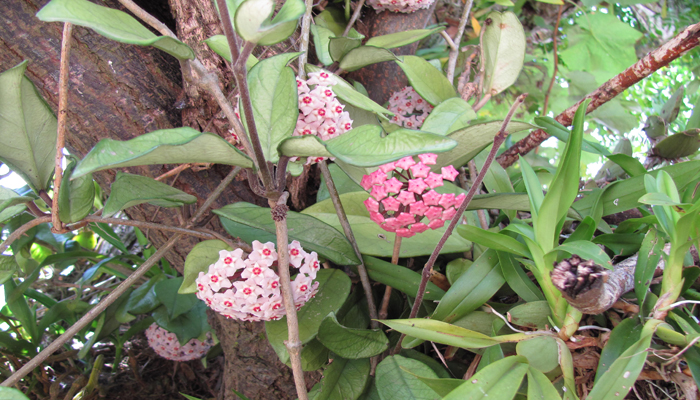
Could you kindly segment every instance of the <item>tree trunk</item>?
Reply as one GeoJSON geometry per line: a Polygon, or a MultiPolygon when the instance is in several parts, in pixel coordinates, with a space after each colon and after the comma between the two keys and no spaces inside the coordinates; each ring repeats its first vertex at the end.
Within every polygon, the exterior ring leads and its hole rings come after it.
{"type": "MultiPolygon", "coordinates": [[[[182,80],[177,60],[153,48],[120,44],[109,40],[88,29],[75,27],[73,35],[74,42],[71,58],[68,119],[70,131],[66,139],[67,147],[72,154],[82,157],[102,138],[127,140],[148,132],[187,125],[201,130],[219,110],[199,92],[191,96],[183,113],[175,106],[182,98],[182,80]]],[[[53,109],[57,109],[57,95],[62,24],[41,22],[34,16],[47,0],[12,0],[0,2],[0,14],[3,18],[0,28],[0,71],[4,71],[25,60],[29,61],[27,74],[53,109]]],[[[261,323],[240,323],[230,320],[219,319],[214,325],[222,343],[226,359],[225,384],[222,388],[226,399],[235,399],[232,388],[253,399],[280,399],[295,398],[294,384],[289,368],[282,364],[266,340],[261,323]]],[[[216,166],[200,171],[186,170],[166,182],[197,197],[200,204],[228,173],[230,166],[216,166]]],[[[187,20],[207,23],[202,35],[213,34],[211,8],[198,7],[209,1],[176,1],[172,4],[189,4],[189,9],[178,8],[177,21],[187,20]]],[[[176,211],[147,206],[129,208],[129,218],[175,225],[179,224],[176,211]]],[[[245,201],[265,205],[264,201],[251,192],[242,176],[218,199],[213,208],[239,201],[245,201]]],[[[185,238],[166,256],[170,262],[181,270],[186,255],[198,240],[185,238]]],[[[153,177],[160,176],[174,166],[158,165],[126,168],[128,172],[153,177]]],[[[117,171],[104,171],[93,175],[101,187],[108,193],[117,171]]],[[[218,69],[220,77],[226,78],[225,66],[219,57],[208,55],[204,65],[218,69]]],[[[170,235],[157,231],[145,232],[157,248],[164,243],[170,235]]],[[[199,36],[191,39],[198,55],[204,54],[199,36]]],[[[213,217],[206,227],[227,234],[213,217]]],[[[191,26],[178,26],[178,33],[196,29],[191,26]]],[[[122,8],[114,1],[107,1],[105,5],[115,8],[122,8]]],[[[313,383],[319,376],[315,374],[306,380],[313,383]]],[[[214,123],[210,131],[223,125],[214,123]]]]}

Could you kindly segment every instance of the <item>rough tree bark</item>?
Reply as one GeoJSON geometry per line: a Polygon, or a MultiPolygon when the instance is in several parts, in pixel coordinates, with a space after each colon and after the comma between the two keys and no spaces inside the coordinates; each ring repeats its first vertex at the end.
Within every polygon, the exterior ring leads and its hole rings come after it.
{"type": "MultiPolygon", "coordinates": [[[[155,49],[119,44],[104,38],[87,29],[75,26],[71,68],[67,147],[72,154],[82,157],[102,138],[127,140],[148,132],[187,125],[202,129],[218,111],[204,96],[193,96],[183,114],[175,105],[182,100],[182,81],[178,62],[170,56],[155,49]]],[[[47,0],[14,0],[0,2],[0,71],[6,70],[25,60],[29,61],[27,74],[52,107],[56,111],[62,24],[41,22],[34,16],[47,0]]],[[[294,398],[294,384],[288,367],[282,364],[267,342],[261,324],[239,323],[228,320],[214,324],[224,347],[227,368],[224,391],[226,400],[236,398],[231,389],[236,389],[252,399],[281,399],[294,398]]],[[[186,170],[167,181],[178,188],[197,197],[201,203],[231,169],[226,166],[215,166],[201,171],[186,170]]],[[[177,9],[177,21],[204,23],[207,29],[199,28],[203,36],[214,32],[212,16],[199,14],[208,10],[196,6],[198,2],[172,0],[173,4],[190,4],[189,8],[177,9]]],[[[179,224],[176,211],[147,206],[129,209],[129,218],[175,225],[179,224]]],[[[250,190],[241,176],[219,199],[213,209],[239,200],[265,205],[250,190]]],[[[197,241],[189,238],[182,241],[166,258],[180,269],[188,252],[197,241]]],[[[126,167],[127,172],[156,177],[166,172],[174,166],[126,167]]],[[[107,193],[117,171],[106,171],[95,174],[95,179],[107,193]]],[[[145,232],[156,247],[166,242],[169,235],[156,231],[145,232]]],[[[223,62],[212,57],[207,65],[220,69],[220,76],[227,78],[223,62]]],[[[215,217],[206,227],[225,234],[215,217]]],[[[116,1],[110,0],[105,5],[121,9],[116,1]]],[[[196,51],[201,51],[201,44],[192,38],[196,51]]],[[[318,379],[317,373],[306,380],[311,383],[318,379]]],[[[213,129],[222,125],[215,122],[213,129]]]]}

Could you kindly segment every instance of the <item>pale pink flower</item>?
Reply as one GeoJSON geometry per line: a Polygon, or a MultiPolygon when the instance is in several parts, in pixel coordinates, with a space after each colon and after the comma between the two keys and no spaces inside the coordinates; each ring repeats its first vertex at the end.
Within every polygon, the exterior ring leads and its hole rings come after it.
{"type": "Polygon", "coordinates": [[[146,329],[145,334],[147,338],[149,346],[160,356],[167,359],[175,361],[187,361],[197,359],[204,357],[213,344],[213,342],[209,334],[207,340],[203,342],[196,339],[192,339],[181,346],[175,334],[168,331],[154,323],[146,329]]]}
{"type": "MultiPolygon", "coordinates": [[[[393,123],[409,129],[419,129],[422,125],[425,119],[433,107],[429,104],[411,87],[406,87],[401,90],[393,94],[389,101],[389,105],[388,109],[395,114],[390,121],[393,123]]],[[[383,2],[384,0],[369,0],[383,2]]],[[[421,162],[428,164],[424,161],[421,162]]]]}

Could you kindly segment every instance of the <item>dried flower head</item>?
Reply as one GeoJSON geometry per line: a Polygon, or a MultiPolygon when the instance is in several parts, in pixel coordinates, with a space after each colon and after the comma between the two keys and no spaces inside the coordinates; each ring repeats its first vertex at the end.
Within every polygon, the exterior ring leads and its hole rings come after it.
{"type": "Polygon", "coordinates": [[[409,129],[416,129],[420,128],[430,112],[434,107],[425,101],[412,87],[408,86],[393,94],[390,99],[388,109],[395,114],[390,121],[393,123],[409,129]]]}
{"type": "Polygon", "coordinates": [[[408,237],[427,230],[440,228],[455,216],[457,210],[466,197],[463,193],[457,196],[452,193],[439,194],[433,189],[443,185],[443,180],[454,181],[458,174],[453,166],[442,167],[440,175],[431,171],[429,166],[436,163],[437,155],[432,153],[418,155],[420,161],[416,162],[413,157],[408,156],[397,161],[380,166],[379,169],[363,177],[360,185],[372,195],[364,203],[370,214],[370,218],[388,232],[396,232],[397,236],[408,237]]]}
{"type": "Polygon", "coordinates": [[[145,332],[149,345],[160,356],[173,361],[187,361],[204,357],[213,344],[210,337],[204,342],[197,339],[192,339],[181,346],[175,334],[168,331],[153,323],[145,332]]]}
{"type": "Polygon", "coordinates": [[[434,0],[369,0],[369,5],[379,12],[386,10],[393,12],[411,13],[421,9],[427,9],[433,4],[434,0]]]}
{"type": "MultiPolygon", "coordinates": [[[[206,302],[209,307],[227,317],[246,321],[277,320],[285,316],[285,308],[282,299],[279,278],[275,270],[277,266],[278,255],[272,242],[264,243],[253,241],[253,251],[245,258],[241,248],[232,251],[220,250],[218,261],[210,266],[207,273],[201,272],[196,280],[198,290],[197,297],[206,302]]],[[[299,272],[292,283],[294,301],[297,310],[318,292],[319,283],[314,281],[320,267],[317,252],[306,253],[298,241],[293,241],[289,246],[289,259],[290,267],[298,268],[299,272]]]]}

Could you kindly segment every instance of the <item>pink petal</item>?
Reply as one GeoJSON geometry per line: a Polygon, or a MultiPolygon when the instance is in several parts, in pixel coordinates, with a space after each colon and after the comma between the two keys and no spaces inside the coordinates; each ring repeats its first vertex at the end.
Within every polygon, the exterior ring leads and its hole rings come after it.
{"type": "Polygon", "coordinates": [[[427,226],[431,229],[437,229],[442,227],[443,225],[444,227],[444,221],[441,219],[437,219],[432,221],[427,226]]]}
{"type": "Polygon", "coordinates": [[[420,216],[424,215],[425,211],[429,208],[425,205],[423,201],[419,201],[410,205],[410,213],[420,216]]]}
{"type": "Polygon", "coordinates": [[[380,170],[387,174],[391,171],[392,171],[396,168],[396,164],[395,162],[391,162],[383,165],[379,167],[380,170]]]}
{"type": "Polygon", "coordinates": [[[417,163],[409,168],[414,178],[427,178],[430,171],[430,167],[422,163],[417,163]]]}
{"type": "Polygon", "coordinates": [[[388,197],[384,199],[383,199],[381,203],[387,211],[398,211],[401,204],[398,200],[392,197],[388,197]]]}
{"type": "Polygon", "coordinates": [[[399,193],[403,185],[404,184],[395,177],[390,178],[392,179],[387,180],[384,184],[386,188],[387,192],[395,193],[399,193]]]}
{"type": "Polygon", "coordinates": [[[370,175],[364,175],[361,180],[360,185],[366,190],[368,190],[372,189],[373,183],[372,184],[372,179],[370,175]]]}
{"type": "Polygon", "coordinates": [[[446,209],[445,209],[442,214],[442,219],[446,221],[451,220],[454,216],[456,213],[456,209],[455,209],[451,207],[446,209]]]}
{"type": "Polygon", "coordinates": [[[410,230],[415,233],[421,233],[429,229],[428,225],[418,222],[420,223],[415,223],[412,225],[411,226],[410,230]]]}
{"type": "Polygon", "coordinates": [[[437,206],[442,196],[435,191],[434,190],[430,190],[430,191],[424,194],[423,196],[423,200],[424,204],[430,206],[437,206]]]}
{"type": "Polygon", "coordinates": [[[415,233],[406,228],[396,229],[396,235],[400,237],[407,237],[405,238],[411,237],[415,235],[415,233]]]}
{"type": "Polygon", "coordinates": [[[379,212],[379,204],[375,199],[369,198],[363,202],[369,212],[375,212],[375,213],[379,212]]]}
{"type": "Polygon", "coordinates": [[[369,175],[371,177],[373,185],[374,184],[382,185],[387,179],[387,177],[386,173],[380,170],[376,170],[369,175]]]}
{"type": "Polygon", "coordinates": [[[447,194],[443,194],[438,204],[444,208],[448,208],[454,205],[455,203],[455,195],[452,193],[445,193],[447,194]]]}
{"type": "Polygon", "coordinates": [[[417,178],[415,179],[410,179],[408,182],[408,190],[417,194],[422,194],[424,190],[428,188],[428,186],[424,181],[422,178],[417,178]]]}
{"type": "Polygon", "coordinates": [[[430,172],[428,177],[424,179],[426,180],[425,181],[432,190],[436,187],[443,186],[443,178],[441,174],[437,174],[432,172],[430,172]]]}
{"type": "Polygon", "coordinates": [[[385,220],[382,214],[375,212],[370,212],[370,219],[374,222],[381,225],[385,220]]]}
{"type": "Polygon", "coordinates": [[[414,217],[410,214],[404,212],[399,214],[396,218],[401,224],[401,225],[406,226],[412,224],[416,222],[414,217]]]}
{"type": "Polygon", "coordinates": [[[404,190],[402,190],[397,197],[398,202],[399,201],[405,206],[416,202],[415,195],[414,193],[404,190]]]}
{"type": "Polygon", "coordinates": [[[425,164],[428,165],[432,165],[436,163],[437,158],[437,154],[431,153],[424,153],[426,154],[422,154],[418,155],[419,159],[425,164]]]}
{"type": "Polygon", "coordinates": [[[443,178],[448,180],[450,181],[454,181],[455,179],[459,174],[459,172],[451,165],[449,165],[449,166],[441,168],[442,176],[443,178]]]}
{"type": "Polygon", "coordinates": [[[408,170],[411,166],[415,164],[415,162],[411,156],[408,156],[401,159],[396,162],[396,166],[403,169],[404,170],[408,170]]]}
{"type": "Polygon", "coordinates": [[[384,199],[387,195],[386,188],[382,185],[376,185],[372,187],[371,196],[374,197],[377,201],[384,199]]]}
{"type": "Polygon", "coordinates": [[[431,221],[441,218],[443,209],[440,207],[430,207],[428,211],[425,212],[425,216],[431,221]]]}

